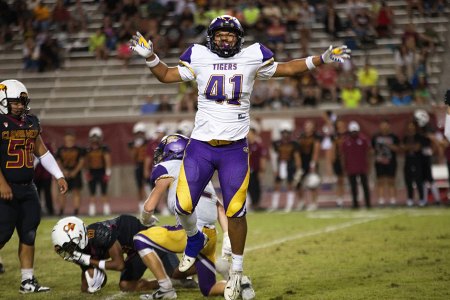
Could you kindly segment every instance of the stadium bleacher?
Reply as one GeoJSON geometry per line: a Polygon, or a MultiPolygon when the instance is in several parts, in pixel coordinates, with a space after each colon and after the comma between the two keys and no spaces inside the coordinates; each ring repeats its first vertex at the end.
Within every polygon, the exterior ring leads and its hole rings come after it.
{"type": "MultiPolygon", "coordinates": [[[[178,91],[178,85],[162,85],[152,76],[140,58],[136,57],[131,60],[129,66],[125,68],[122,61],[113,56],[106,61],[98,61],[86,49],[81,51],[67,51],[62,69],[40,73],[23,72],[22,51],[22,36],[16,35],[12,46],[0,46],[0,78],[15,78],[24,82],[30,90],[33,111],[45,120],[58,120],[95,118],[99,116],[139,116],[141,107],[147,95],[169,94],[174,97],[178,91]]],[[[372,49],[353,51],[353,63],[358,67],[362,66],[367,55],[375,62],[380,75],[380,85],[383,96],[389,95],[387,88],[386,78],[395,74],[393,49],[400,44],[404,25],[410,23],[406,11],[406,0],[388,1],[395,14],[396,27],[392,38],[384,38],[376,40],[376,47],[372,49]]],[[[87,32],[73,34],[68,37],[68,48],[75,46],[84,49],[89,35],[101,26],[103,16],[97,1],[83,0],[85,10],[90,20],[87,32]]],[[[338,44],[351,34],[347,31],[341,33],[339,41],[334,41],[324,32],[322,23],[314,23],[310,47],[311,53],[320,53],[331,43],[338,44]]],[[[436,48],[436,55],[430,58],[429,82],[432,93],[436,94],[440,76],[442,72],[444,59],[444,45],[436,48]]],[[[449,11],[447,7],[444,16],[427,19],[414,17],[413,21],[419,32],[423,31],[422,25],[426,22],[432,22],[434,30],[445,40],[449,27],[449,11]]],[[[300,57],[299,34],[292,34],[294,39],[285,45],[285,50],[291,53],[291,57],[300,57]]],[[[164,61],[170,65],[177,64],[179,52],[184,49],[171,49],[164,61]]],[[[346,4],[337,4],[336,8],[341,18],[346,19],[346,4]]],[[[55,0],[44,0],[51,8],[54,4],[55,0]]],[[[247,43],[253,40],[249,35],[247,43]]],[[[167,26],[171,22],[162,22],[167,26]]]]}

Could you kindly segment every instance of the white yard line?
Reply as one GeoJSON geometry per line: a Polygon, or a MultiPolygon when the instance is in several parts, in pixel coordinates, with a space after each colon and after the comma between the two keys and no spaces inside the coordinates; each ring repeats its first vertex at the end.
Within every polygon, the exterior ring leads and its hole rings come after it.
{"type": "Polygon", "coordinates": [[[247,253],[278,245],[281,243],[300,239],[313,236],[336,231],[354,226],[389,217],[394,216],[394,214],[389,215],[367,218],[369,219],[357,220],[351,221],[336,225],[328,226],[322,229],[316,230],[309,232],[303,232],[295,235],[289,236],[266,243],[248,247],[245,250],[246,255],[247,253]]]}

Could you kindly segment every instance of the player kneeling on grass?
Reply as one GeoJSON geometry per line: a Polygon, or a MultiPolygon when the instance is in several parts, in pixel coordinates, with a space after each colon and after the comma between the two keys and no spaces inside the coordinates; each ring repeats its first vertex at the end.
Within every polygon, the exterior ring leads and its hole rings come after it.
{"type": "MultiPolygon", "coordinates": [[[[223,230],[227,232],[227,219],[211,182],[209,182],[203,192],[195,213],[198,230],[205,235],[205,245],[196,260],[195,265],[186,272],[190,275],[196,272],[198,276],[199,287],[203,296],[211,296],[224,295],[226,281],[216,281],[215,272],[215,255],[217,238],[215,224],[218,217],[218,207],[221,214],[219,221],[223,230]]],[[[141,220],[144,225],[153,225],[154,221],[153,213],[159,202],[167,193],[169,210],[175,213],[177,183],[179,176],[184,176],[180,172],[183,154],[189,139],[181,134],[173,134],[163,138],[155,151],[154,158],[155,165],[152,172],[151,179],[154,183],[154,188],[144,204],[144,209],[141,215],[141,220]]],[[[183,253],[187,242],[187,233],[180,224],[177,216],[177,226],[155,226],[140,232],[134,238],[135,247],[142,259],[158,280],[160,288],[152,294],[142,295],[140,299],[176,299],[177,295],[168,277],[158,256],[155,251],[161,250],[176,253],[183,253]]],[[[253,299],[255,295],[248,276],[243,276],[242,282],[246,294],[250,295],[245,299],[253,299]]],[[[231,245],[225,234],[222,253],[231,255],[231,245]]]]}
{"type": "MultiPolygon", "coordinates": [[[[86,227],[82,220],[76,217],[67,217],[59,220],[52,230],[52,241],[56,252],[66,260],[78,264],[82,270],[82,291],[92,293],[98,291],[106,281],[105,270],[121,271],[119,286],[122,291],[146,291],[158,288],[158,282],[146,280],[142,278],[146,268],[133,246],[133,236],[139,232],[148,228],[133,216],[122,215],[116,218],[91,224],[86,227]],[[123,254],[127,255],[125,260],[123,254]]],[[[165,270],[171,277],[179,262],[175,254],[158,251],[159,258],[164,262],[165,270]]]]}

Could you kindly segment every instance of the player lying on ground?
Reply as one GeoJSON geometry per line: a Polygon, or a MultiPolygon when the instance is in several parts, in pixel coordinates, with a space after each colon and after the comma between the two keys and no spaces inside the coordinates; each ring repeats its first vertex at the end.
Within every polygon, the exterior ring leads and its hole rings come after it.
{"type": "MultiPolygon", "coordinates": [[[[133,216],[123,215],[116,218],[91,224],[86,227],[82,220],[76,217],[67,217],[59,220],[52,230],[52,241],[56,252],[66,260],[78,264],[82,271],[82,291],[91,293],[100,289],[102,283],[101,272],[95,271],[94,276],[99,276],[98,280],[89,281],[86,271],[90,268],[96,268],[102,270],[113,270],[121,272],[119,286],[122,291],[147,291],[157,289],[159,284],[155,281],[150,281],[142,278],[146,268],[135,249],[133,242],[133,236],[139,232],[148,228],[133,216]]],[[[179,261],[175,254],[158,251],[158,256],[163,261],[165,270],[170,276],[177,276],[173,272],[180,273],[175,269],[179,261]]],[[[185,283],[185,287],[196,287],[191,280],[185,283]]]]}
{"type": "Polygon", "coordinates": [[[169,67],[154,54],[152,42],[137,33],[130,42],[132,49],[146,59],[146,64],[157,79],[164,83],[171,83],[196,80],[198,88],[198,109],[190,142],[185,151],[178,184],[176,209],[180,217],[180,221],[188,235],[187,245],[179,269],[184,271],[194,264],[195,259],[203,248],[205,237],[201,231],[197,230],[195,210],[204,189],[217,169],[223,196],[224,207],[228,218],[229,233],[232,249],[232,266],[230,276],[226,286],[225,299],[234,300],[240,295],[240,288],[243,271],[243,259],[247,230],[245,203],[249,181],[248,148],[247,136],[250,124],[250,98],[255,80],[276,77],[296,76],[323,64],[337,62],[341,63],[350,58],[350,50],[345,46],[335,48],[331,46],[320,56],[310,56],[305,59],[296,59],[283,63],[275,62],[273,52],[259,43],[255,43],[243,49],[244,32],[240,22],[232,16],[224,15],[216,18],[209,25],[206,38],[206,45],[193,44],[180,57],[180,64],[176,67],[169,67]]]}
{"type": "MultiPolygon", "coordinates": [[[[188,137],[178,134],[173,134],[163,138],[155,151],[154,159],[155,165],[152,172],[151,179],[154,184],[154,188],[144,204],[141,220],[145,225],[152,226],[154,221],[153,214],[159,202],[167,193],[169,210],[173,213],[175,209],[177,184],[185,148],[189,141],[188,137]]],[[[156,277],[161,288],[152,294],[142,295],[140,299],[176,299],[177,295],[166,272],[158,256],[155,251],[161,250],[176,253],[183,253],[187,240],[186,232],[178,222],[176,226],[155,226],[140,232],[134,238],[135,247],[144,262],[156,277]]],[[[196,212],[198,229],[207,235],[207,243],[197,258],[195,265],[195,271],[193,267],[186,271],[190,274],[196,271],[201,292],[205,296],[215,296],[224,294],[226,281],[216,281],[215,272],[216,231],[215,223],[218,218],[217,208],[221,204],[210,181],[202,193],[196,212]]],[[[226,218],[223,209],[219,210],[223,215],[219,219],[222,229],[227,230],[226,218]]],[[[232,253],[226,238],[225,239],[223,253],[232,253]]],[[[255,295],[248,277],[244,276],[244,281],[255,295]]]]}

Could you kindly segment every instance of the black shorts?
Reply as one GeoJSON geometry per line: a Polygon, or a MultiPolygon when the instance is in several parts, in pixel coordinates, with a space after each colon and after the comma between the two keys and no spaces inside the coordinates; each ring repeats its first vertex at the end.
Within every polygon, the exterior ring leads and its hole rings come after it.
{"type": "Polygon", "coordinates": [[[105,169],[99,169],[97,170],[90,170],[91,179],[88,183],[90,195],[93,196],[96,194],[96,189],[97,185],[99,185],[101,190],[101,195],[106,195],[107,191],[107,183],[105,180],[105,169]]]}
{"type": "Polygon", "coordinates": [[[8,200],[0,199],[0,245],[6,244],[10,239],[16,228],[21,243],[31,246],[34,245],[37,229],[41,219],[41,209],[38,195],[36,187],[33,183],[27,185],[15,184],[9,184],[13,193],[13,199],[9,201],[8,200]]]}
{"type": "Polygon", "coordinates": [[[386,164],[375,164],[375,169],[377,178],[378,177],[395,177],[396,175],[397,164],[390,164],[384,165],[386,164]]]}
{"type": "Polygon", "coordinates": [[[68,178],[66,179],[68,184],[68,190],[70,191],[74,189],[76,189],[81,190],[82,186],[82,182],[81,173],[80,171],[76,176],[72,178],[68,178]]]}

